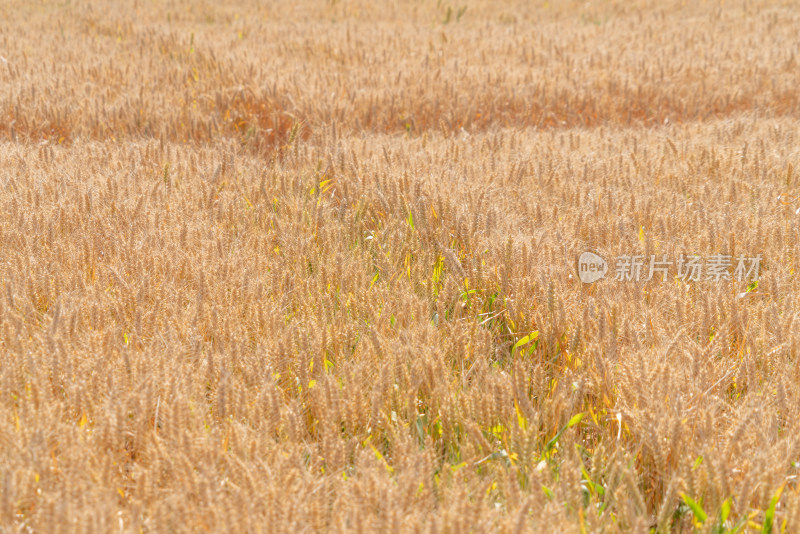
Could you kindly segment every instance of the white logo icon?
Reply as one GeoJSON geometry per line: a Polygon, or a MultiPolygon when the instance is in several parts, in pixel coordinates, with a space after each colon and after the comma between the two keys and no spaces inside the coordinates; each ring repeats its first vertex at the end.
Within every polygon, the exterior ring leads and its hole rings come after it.
{"type": "Polygon", "coordinates": [[[578,266],[579,278],[584,283],[592,283],[604,277],[608,270],[608,266],[606,262],[602,257],[590,252],[584,252],[579,256],[578,266]]]}

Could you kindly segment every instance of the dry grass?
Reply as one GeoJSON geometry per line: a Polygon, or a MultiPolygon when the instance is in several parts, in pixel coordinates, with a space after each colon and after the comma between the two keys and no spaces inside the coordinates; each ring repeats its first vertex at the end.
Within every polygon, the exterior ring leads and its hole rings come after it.
{"type": "Polygon", "coordinates": [[[800,117],[796,32],[800,16],[792,6],[758,1],[688,5],[649,2],[457,4],[415,1],[392,7],[359,2],[259,4],[255,2],[100,2],[11,2],[0,9],[0,403],[0,532],[335,531],[480,532],[484,531],[625,532],[713,530],[721,509],[731,506],[725,532],[743,519],[745,529],[800,530],[800,372],[799,273],[800,117]],[[684,282],[674,279],[584,285],[576,277],[575,260],[586,249],[610,259],[619,254],[762,254],[759,287],[745,294],[747,282],[684,282]],[[704,524],[687,504],[702,501],[704,524]],[[534,331],[538,341],[512,347],[534,331]]]}

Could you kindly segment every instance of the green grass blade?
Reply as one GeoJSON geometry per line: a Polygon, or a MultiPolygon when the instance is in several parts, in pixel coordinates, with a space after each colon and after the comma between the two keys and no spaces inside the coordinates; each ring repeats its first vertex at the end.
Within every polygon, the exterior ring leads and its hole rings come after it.
{"type": "Polygon", "coordinates": [[[695,517],[700,523],[704,523],[708,517],[706,513],[703,509],[701,505],[699,504],[686,494],[681,493],[681,497],[693,513],[695,517]]]}
{"type": "Polygon", "coordinates": [[[762,534],[771,534],[773,525],[775,512],[777,504],[779,501],[785,486],[786,485],[781,485],[777,490],[770,501],[770,505],[768,509],[765,514],[765,519],[761,529],[762,534]]]}

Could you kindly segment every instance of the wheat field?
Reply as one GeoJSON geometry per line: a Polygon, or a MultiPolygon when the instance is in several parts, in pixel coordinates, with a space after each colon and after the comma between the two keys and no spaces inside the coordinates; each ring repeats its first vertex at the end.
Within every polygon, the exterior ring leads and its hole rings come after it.
{"type": "Polygon", "coordinates": [[[187,0],[5,0],[0,15],[0,532],[800,532],[800,248],[800,10],[794,2],[563,1],[415,0],[396,4],[354,0],[280,2],[187,0]],[[637,280],[615,279],[615,256],[761,257],[759,279],[687,279],[674,270],[637,280]],[[608,276],[592,284],[580,281],[578,257],[588,250],[610,262],[608,276]]]}

